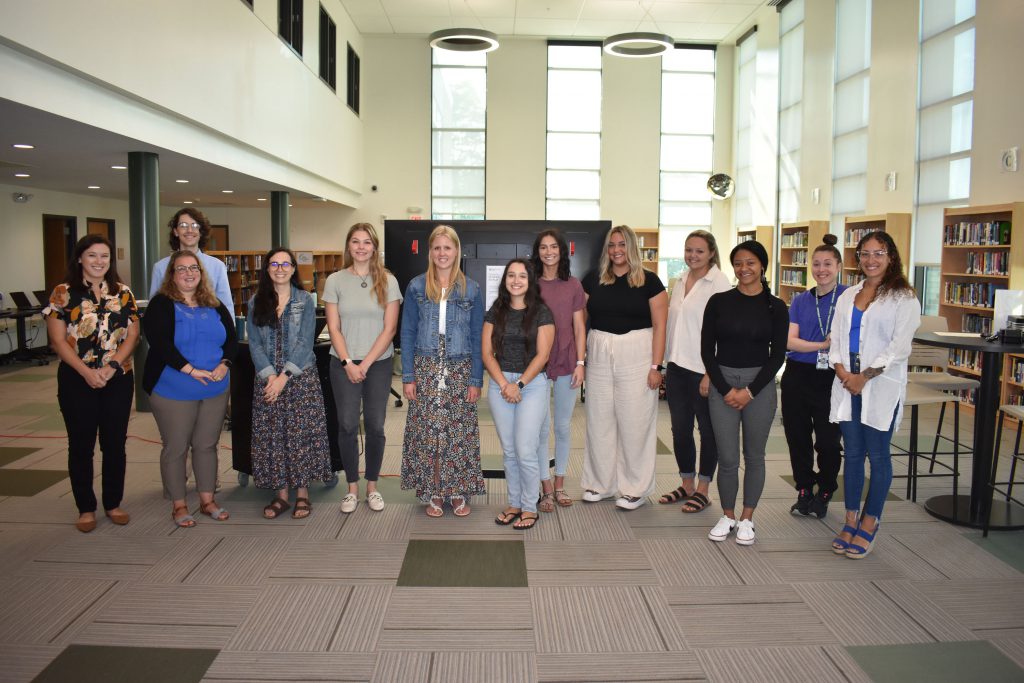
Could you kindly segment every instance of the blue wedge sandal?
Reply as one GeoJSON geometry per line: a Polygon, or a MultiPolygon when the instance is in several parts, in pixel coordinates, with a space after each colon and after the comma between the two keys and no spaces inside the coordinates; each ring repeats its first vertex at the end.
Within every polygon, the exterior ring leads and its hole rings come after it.
{"type": "MultiPolygon", "coordinates": [[[[837,535],[832,542],[832,551],[836,554],[841,555],[845,554],[850,544],[849,542],[845,541],[837,535]]],[[[852,536],[856,535],[858,529],[845,524],[844,525],[840,533],[848,533],[852,536]]]]}
{"type": "Polygon", "coordinates": [[[861,537],[869,542],[867,547],[863,547],[856,545],[851,542],[847,547],[845,553],[846,557],[852,559],[862,559],[868,555],[872,550],[876,536],[880,527],[880,522],[878,522],[873,533],[870,533],[859,527],[858,528],[855,535],[861,537]]]}

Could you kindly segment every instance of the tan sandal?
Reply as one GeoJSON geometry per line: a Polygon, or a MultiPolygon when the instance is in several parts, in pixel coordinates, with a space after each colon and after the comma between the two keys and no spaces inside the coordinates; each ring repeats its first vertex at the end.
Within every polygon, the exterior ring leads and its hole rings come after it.
{"type": "Polygon", "coordinates": [[[572,505],[574,501],[566,492],[564,489],[554,489],[554,498],[557,504],[562,507],[568,507],[572,505]]]}
{"type": "Polygon", "coordinates": [[[548,492],[542,494],[538,501],[537,507],[540,512],[549,513],[554,512],[555,507],[554,500],[554,492],[548,492]]]}
{"type": "Polygon", "coordinates": [[[453,508],[453,513],[458,517],[466,517],[471,513],[471,509],[465,496],[453,496],[451,500],[453,508]],[[456,500],[461,501],[456,505],[456,500]]]}
{"type": "Polygon", "coordinates": [[[437,518],[442,517],[444,513],[443,504],[443,500],[440,498],[431,498],[426,505],[425,512],[428,517],[437,518]],[[434,501],[440,501],[440,504],[439,504],[434,501]]]}

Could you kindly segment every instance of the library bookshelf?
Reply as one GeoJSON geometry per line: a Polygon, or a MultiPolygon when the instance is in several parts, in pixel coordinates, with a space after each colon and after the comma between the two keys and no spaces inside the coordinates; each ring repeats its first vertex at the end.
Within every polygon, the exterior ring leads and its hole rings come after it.
{"type": "Polygon", "coordinates": [[[803,222],[783,223],[780,229],[779,252],[778,256],[779,270],[777,295],[789,305],[796,294],[806,290],[812,281],[810,273],[810,254],[817,245],[822,243],[822,238],[829,230],[829,221],[821,220],[812,220],[803,222]]]}
{"type": "MultiPolygon", "coordinates": [[[[769,225],[767,226],[743,227],[737,228],[736,235],[736,244],[738,245],[746,241],[755,240],[765,247],[769,257],[769,262],[766,272],[766,277],[771,281],[773,276],[776,258],[774,252],[775,230],[774,226],[769,225]]],[[[776,283],[773,280],[770,284],[777,291],[776,283]]]]}
{"type": "Polygon", "coordinates": [[[843,230],[842,243],[843,264],[842,283],[846,285],[856,284],[862,277],[859,271],[855,253],[857,244],[862,237],[872,232],[881,231],[891,236],[904,263],[909,261],[911,241],[911,213],[888,213],[879,215],[846,217],[843,230]]]}

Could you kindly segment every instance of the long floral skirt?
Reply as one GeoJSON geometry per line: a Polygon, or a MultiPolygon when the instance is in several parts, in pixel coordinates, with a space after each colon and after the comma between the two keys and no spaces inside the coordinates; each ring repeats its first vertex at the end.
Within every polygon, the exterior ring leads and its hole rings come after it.
{"type": "Polygon", "coordinates": [[[404,438],[401,474],[401,489],[414,489],[420,501],[428,502],[432,496],[448,500],[454,497],[466,497],[487,493],[482,474],[477,405],[466,400],[472,360],[449,361],[445,359],[443,344],[437,357],[416,356],[414,363],[417,399],[410,402],[404,438]]]}

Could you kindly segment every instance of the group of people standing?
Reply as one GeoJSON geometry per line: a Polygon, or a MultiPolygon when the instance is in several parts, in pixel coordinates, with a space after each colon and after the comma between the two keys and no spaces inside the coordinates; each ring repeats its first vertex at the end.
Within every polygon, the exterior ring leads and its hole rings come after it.
{"type": "MultiPolygon", "coordinates": [[[[564,489],[576,392],[587,379],[586,448],[581,483],[587,503],[614,497],[617,507],[636,510],[654,490],[658,391],[664,381],[681,484],[658,500],[696,514],[711,505],[709,487],[717,469],[722,516],[709,532],[710,540],[755,543],[754,513],[764,486],[766,440],[776,412],[775,376],[786,362],[781,389],[782,414],[798,496],[792,513],[824,517],[837,485],[843,443],[847,517],[831,549],[856,559],[870,553],[892,477],[888,443],[901,418],[910,342],[921,312],[893,241],[883,231],[866,235],[855,249],[863,281],[849,288],[838,283],[843,261],[831,234],[811,254],[815,287],[795,297],[791,309],[768,290],[766,249],[755,241],[742,242],[728,254],[737,284],[730,286],[713,234],[697,229],[685,239],[686,271],[669,298],[658,276],[642,268],[638,236],[627,226],[615,226],[607,233],[598,268],[580,281],[570,275],[568,243],[556,229],[538,234],[530,258],[507,263],[494,302],[486,312],[480,286],[462,273],[460,238],[450,226],[436,226],[428,240],[428,271],[410,280],[404,299],[394,276],[384,268],[374,226],[358,222],[346,234],[343,268],[328,278],[323,296],[331,345],[330,377],[340,432],[329,436],[314,354],[315,305],[298,278],[295,253],[275,247],[263,259],[256,292],[248,303],[247,337],[256,376],[253,405],[252,474],[255,486],[275,491],[264,517],[310,515],[308,485],[332,479],[328,439],[337,437],[348,485],[340,510],[350,514],[359,506],[359,417],[365,432],[365,501],[372,511],[384,509],[377,485],[385,447],[384,422],[392,372],[393,340],[401,327],[403,393],[410,403],[402,449],[401,487],[415,491],[429,517],[470,515],[472,497],[484,493],[477,408],[485,369],[490,377],[488,401],[503,452],[509,503],[494,521],[523,531],[537,525],[541,513],[574,503],[564,489]],[[861,510],[865,458],[873,472],[867,500],[861,510]],[[547,462],[551,425],[555,435],[553,479],[547,462]],[[741,451],[744,463],[742,504],[737,515],[741,451]]],[[[160,471],[174,524],[189,528],[197,523],[186,502],[187,458],[190,452],[201,513],[220,521],[230,514],[215,501],[218,441],[227,401],[230,369],[238,347],[225,265],[202,252],[211,226],[200,211],[183,208],[169,222],[172,255],[157,263],[141,328],[149,344],[143,379],[163,442],[160,471]]],[[[89,234],[77,244],[64,282],[55,289],[46,310],[51,343],[62,361],[58,373],[58,398],[69,436],[69,469],[82,532],[96,528],[92,457],[97,432],[103,454],[103,508],[114,524],[129,523],[123,508],[125,442],[133,389],[132,355],[140,335],[140,315],[131,291],[118,278],[107,239],[89,234]]]]}

